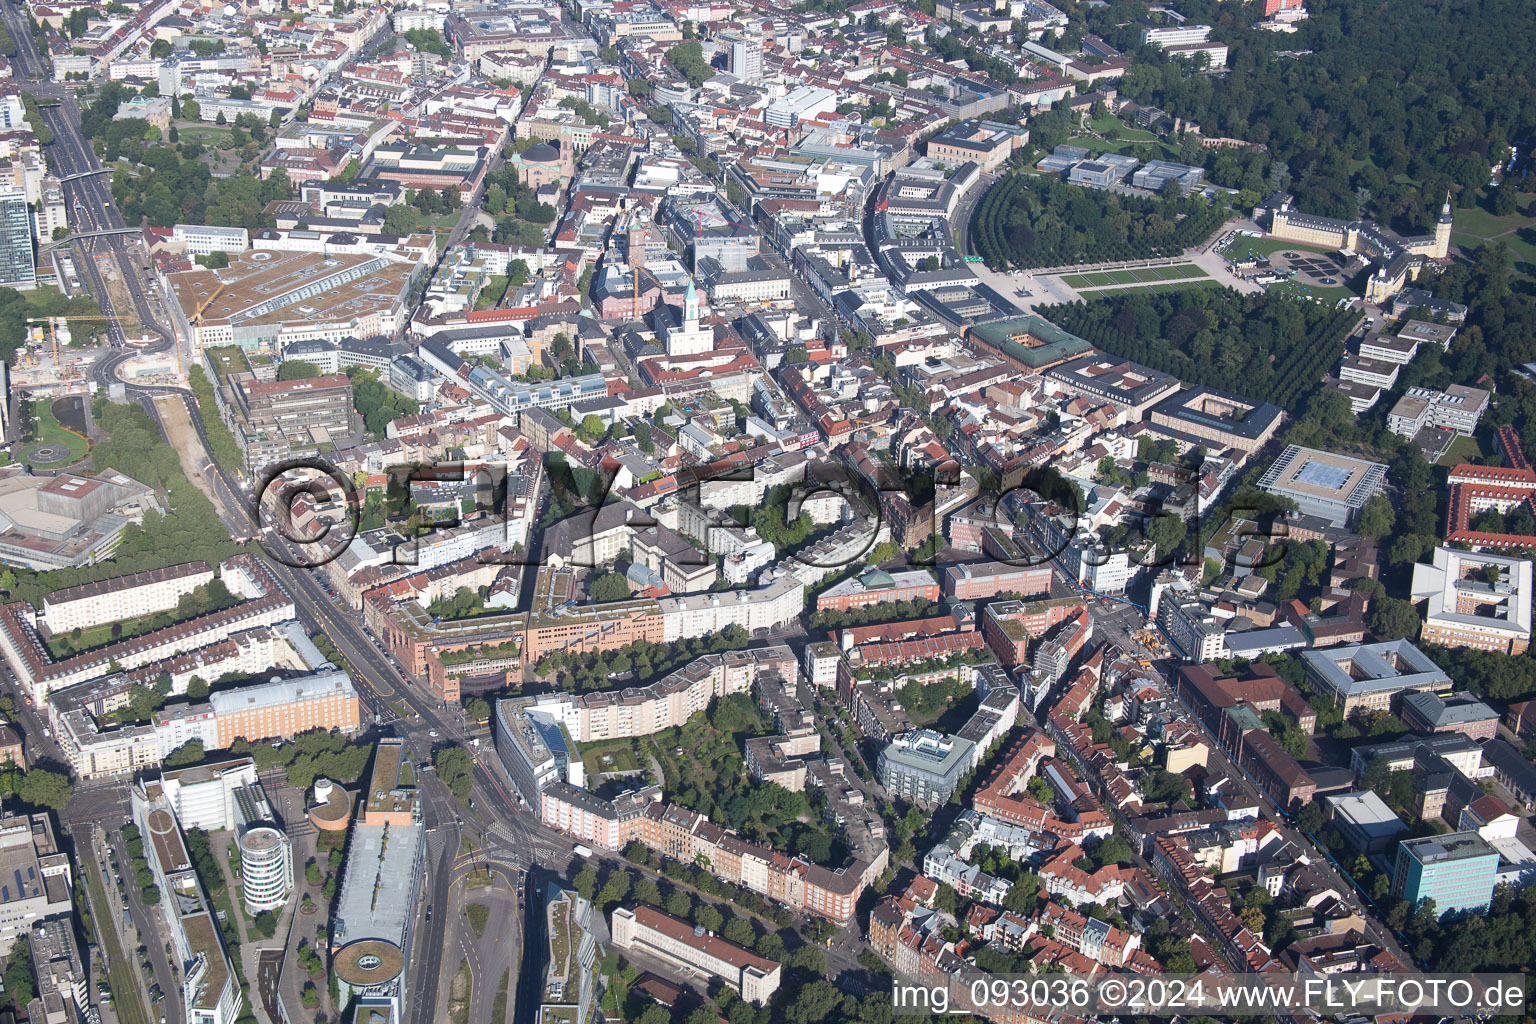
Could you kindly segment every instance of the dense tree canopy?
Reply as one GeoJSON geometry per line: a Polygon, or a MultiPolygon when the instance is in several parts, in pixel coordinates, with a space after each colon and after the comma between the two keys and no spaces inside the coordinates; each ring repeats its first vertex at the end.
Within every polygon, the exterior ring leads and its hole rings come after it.
{"type": "Polygon", "coordinates": [[[972,232],[976,252],[991,266],[1043,267],[1175,255],[1211,236],[1233,212],[1197,196],[1143,198],[1071,185],[1054,178],[1018,174],[995,183],[977,206],[972,232]]]}
{"type": "Polygon", "coordinates": [[[354,366],[345,371],[352,381],[354,392],[354,404],[358,412],[363,418],[366,429],[372,434],[381,435],[390,421],[400,417],[413,415],[419,411],[419,404],[414,399],[387,388],[381,383],[377,372],[354,366]]]}
{"type": "Polygon", "coordinates": [[[300,789],[309,787],[317,777],[324,777],[347,785],[360,778],[373,753],[372,743],[351,744],[345,736],[319,730],[299,734],[290,741],[275,746],[266,742],[251,743],[239,738],[230,745],[229,752],[236,756],[252,756],[259,771],[286,767],[288,783],[300,789]]]}
{"type": "Polygon", "coordinates": [[[294,192],[285,172],[280,168],[264,181],[245,171],[218,180],[212,177],[208,165],[178,153],[175,147],[144,146],[137,174],[120,164],[112,175],[112,191],[127,222],[137,224],[142,216],[154,227],[169,227],[177,223],[213,224],[244,227],[255,230],[273,226],[272,220],[263,210],[269,202],[291,198],[294,192]]]}
{"type": "Polygon", "coordinates": [[[450,56],[451,52],[441,33],[434,29],[424,27],[408,30],[404,33],[405,39],[421,52],[436,54],[445,58],[450,56]]]}
{"type": "MultiPolygon", "coordinates": [[[[1216,24],[1218,36],[1231,45],[1227,75],[1204,75],[1156,50],[1138,49],[1136,62],[1119,87],[1122,95],[1200,124],[1203,135],[1238,138],[1266,145],[1285,184],[1308,211],[1338,217],[1356,216],[1356,188],[1370,191],[1375,215],[1396,227],[1424,230],[1450,187],[1469,205],[1508,143],[1529,138],[1536,125],[1536,60],[1530,47],[1509,45],[1509,40],[1536,37],[1536,7],[1521,0],[1439,0],[1407,6],[1364,0],[1343,0],[1315,10],[1294,35],[1246,31],[1236,21],[1253,14],[1204,0],[1180,10],[1190,20],[1216,24]],[[1304,60],[1276,57],[1277,50],[1306,52],[1304,60]]],[[[1113,41],[1135,46],[1135,4],[1118,3],[1089,17],[1113,41]]],[[[1251,180],[1236,186],[1256,190],[1264,186],[1251,180]]]]}
{"type": "Polygon", "coordinates": [[[1102,349],[1195,383],[1270,402],[1296,413],[1316,390],[1324,374],[1344,349],[1344,338],[1359,317],[1358,311],[1334,309],[1274,293],[1247,295],[1224,289],[1198,289],[1154,294],[1131,292],[1101,300],[1039,309],[1038,313],[1102,349]]]}
{"type": "Polygon", "coordinates": [[[714,75],[715,71],[704,57],[701,43],[696,40],[683,40],[667,50],[664,57],[685,77],[693,88],[697,88],[714,75]]]}

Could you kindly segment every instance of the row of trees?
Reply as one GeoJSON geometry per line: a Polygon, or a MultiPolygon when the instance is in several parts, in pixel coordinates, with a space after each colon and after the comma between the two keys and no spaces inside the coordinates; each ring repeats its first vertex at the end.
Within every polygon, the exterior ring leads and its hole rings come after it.
{"type": "Polygon", "coordinates": [[[207,375],[202,366],[194,365],[189,370],[189,383],[198,408],[203,412],[204,431],[208,442],[208,453],[219,466],[227,471],[234,471],[242,465],[242,458],[237,444],[231,432],[216,412],[218,408],[214,383],[207,375]]]}
{"type": "Polygon", "coordinates": [[[161,894],[145,854],[142,837],[139,828],[130,822],[122,826],[122,832],[129,859],[128,873],[139,888],[141,900],[147,906],[157,906],[161,900],[161,894]]]}
{"type": "Polygon", "coordinates": [[[932,612],[937,604],[922,598],[896,602],[884,602],[865,607],[846,610],[830,609],[814,612],[811,619],[812,629],[831,629],[884,622],[893,622],[924,617],[932,612]]]}
{"type": "Polygon", "coordinates": [[[1325,371],[1344,349],[1344,339],[1359,317],[1350,309],[1337,310],[1269,292],[1245,295],[1229,289],[1199,289],[1151,294],[1133,291],[1101,300],[1042,308],[1038,313],[1097,347],[1190,382],[1273,403],[1288,411],[1298,412],[1317,390],[1325,371]]]}
{"type": "Polygon", "coordinates": [[[997,181],[977,206],[971,235],[977,252],[991,267],[1044,267],[1178,255],[1212,235],[1233,213],[1198,196],[1141,198],[1067,184],[1055,178],[1018,174],[997,181]]]}
{"type": "Polygon", "coordinates": [[[307,788],[319,776],[344,784],[351,784],[360,778],[373,752],[370,744],[354,744],[342,735],[322,730],[312,730],[275,746],[265,742],[251,743],[243,739],[234,740],[229,749],[231,756],[251,756],[259,771],[285,768],[289,784],[298,788],[307,788]]]}
{"type": "Polygon", "coordinates": [[[585,653],[565,650],[552,652],[538,662],[536,668],[537,674],[559,673],[561,687],[578,692],[594,689],[612,688],[614,684],[608,676],[633,672],[634,685],[644,685],[700,657],[745,648],[751,637],[740,625],[733,625],[724,630],[700,638],[688,638],[669,644],[659,644],[644,640],[637,640],[615,651],[585,653]]]}

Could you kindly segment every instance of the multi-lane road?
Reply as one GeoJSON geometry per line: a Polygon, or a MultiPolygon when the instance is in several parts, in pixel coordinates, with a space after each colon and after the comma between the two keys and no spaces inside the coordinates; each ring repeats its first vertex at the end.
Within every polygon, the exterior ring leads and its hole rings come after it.
{"type": "MultiPolygon", "coordinates": [[[[388,721],[403,712],[395,727],[405,738],[419,762],[429,762],[434,744],[467,739],[457,719],[410,684],[349,611],[332,600],[311,571],[274,563],[272,567],[284,589],[294,598],[302,622],[311,633],[325,633],[347,662],[374,720],[388,721]]],[[[0,0],[0,19],[16,42],[15,66],[22,87],[40,100],[42,117],[54,136],[45,149],[49,165],[64,182],[66,203],[77,235],[126,227],[111,195],[108,175],[97,173],[102,167],[79,129],[79,108],[71,92],[49,81],[25,18],[11,0],[0,0]]],[[[96,256],[112,260],[142,324],[161,339],[147,350],[162,352],[177,341],[157,316],[135,245],[119,234],[73,241],[77,268],[87,286],[109,314],[113,309],[96,256]]],[[[424,823],[433,835],[428,887],[432,904],[446,908],[459,841],[460,806],[445,785],[425,772],[420,783],[424,823]]],[[[503,791],[498,794],[483,764],[475,772],[482,789],[492,794],[474,817],[486,819],[486,837],[517,842],[516,858],[530,860],[541,852],[563,866],[571,843],[541,829],[537,839],[524,835],[527,826],[503,791]]],[[[429,1024],[435,1005],[443,927],[441,914],[418,931],[421,956],[412,957],[415,1022],[429,1024]]],[[[215,504],[232,533],[258,534],[260,525],[254,502],[239,480],[212,463],[204,474],[216,498],[215,504]]],[[[194,431],[211,452],[200,411],[187,389],[127,385],[129,396],[158,420],[154,397],[173,394],[186,404],[194,431]]],[[[92,788],[79,793],[69,817],[84,820],[121,809],[121,787],[92,788]]],[[[90,379],[102,387],[118,382],[117,369],[134,354],[125,348],[113,348],[91,367],[90,379]]],[[[109,329],[114,341],[126,341],[114,323],[109,329]]],[[[467,216],[457,230],[466,232],[471,219],[467,216]]]]}
{"type": "MultiPolygon", "coordinates": [[[[474,755],[475,800],[467,811],[433,773],[419,775],[424,825],[429,832],[428,876],[422,889],[428,906],[440,908],[430,919],[421,907],[410,981],[412,1024],[431,1024],[435,1011],[448,906],[461,830],[472,833],[501,861],[523,870],[537,864],[564,874],[574,861],[573,843],[521,810],[509,783],[489,752],[473,748],[461,719],[404,673],[360,624],[354,611],[330,596],[314,569],[293,567],[294,557],[272,558],[272,571],[295,603],[301,623],[312,634],[325,634],[346,662],[374,721],[388,723],[405,739],[419,763],[429,763],[433,749],[443,743],[462,743],[474,755]]],[[[108,176],[100,173],[100,163],[79,129],[79,106],[70,90],[49,81],[24,17],[11,0],[0,0],[0,19],[17,43],[14,64],[22,88],[39,98],[43,119],[55,136],[45,149],[51,167],[65,182],[65,196],[76,234],[124,229],[124,221],[113,200],[108,176]]],[[[142,325],[160,339],[147,350],[164,351],[178,340],[157,309],[135,241],[122,234],[76,239],[71,243],[82,280],[108,313],[113,311],[98,258],[112,261],[142,325]]],[[[263,529],[256,498],[228,469],[209,463],[203,474],[214,494],[216,507],[234,535],[257,536],[287,557],[295,552],[263,529]]],[[[74,823],[121,815],[122,787],[82,787],[66,816],[74,823]]],[[[157,397],[171,395],[185,403],[193,429],[211,453],[200,409],[186,388],[125,384],[128,395],[158,421],[157,397]]],[[[110,349],[90,370],[90,379],[101,387],[121,382],[116,372],[134,353],[121,345],[110,349]]],[[[837,944],[831,959],[854,961],[857,940],[837,944]]],[[[465,234],[475,219],[468,211],[454,230],[455,237],[465,234]]],[[[126,341],[114,323],[108,333],[118,343],[126,341]]]]}
{"type": "MultiPolygon", "coordinates": [[[[45,62],[40,58],[25,15],[12,0],[0,0],[0,19],[15,42],[14,69],[20,87],[38,99],[41,118],[54,137],[43,149],[51,172],[60,177],[73,235],[87,235],[99,231],[118,231],[128,228],[111,195],[110,179],[79,128],[79,106],[71,89],[50,81],[45,62]]],[[[149,289],[143,281],[137,240],[123,234],[74,239],[70,242],[78,272],[107,315],[115,311],[97,258],[112,261],[132,302],[137,319],[160,340],[146,347],[148,351],[163,351],[175,342],[173,333],[158,324],[149,289]]],[[[90,380],[103,387],[115,381],[117,369],[134,354],[122,344],[127,341],[116,322],[107,321],[107,334],[117,346],[90,368],[90,380]]]]}

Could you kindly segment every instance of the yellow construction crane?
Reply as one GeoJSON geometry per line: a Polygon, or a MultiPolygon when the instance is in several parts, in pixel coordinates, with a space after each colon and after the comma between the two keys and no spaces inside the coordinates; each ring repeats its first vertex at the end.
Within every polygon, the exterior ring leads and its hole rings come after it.
{"type": "Polygon", "coordinates": [[[220,282],[207,299],[200,303],[190,319],[192,327],[200,327],[204,312],[218,297],[227,286],[224,282],[220,282]]]}
{"type": "Polygon", "coordinates": [[[27,319],[29,323],[44,323],[48,326],[54,364],[57,370],[59,363],[57,333],[54,326],[57,321],[103,321],[120,322],[124,319],[113,315],[78,315],[71,316],[35,317],[27,319]]]}

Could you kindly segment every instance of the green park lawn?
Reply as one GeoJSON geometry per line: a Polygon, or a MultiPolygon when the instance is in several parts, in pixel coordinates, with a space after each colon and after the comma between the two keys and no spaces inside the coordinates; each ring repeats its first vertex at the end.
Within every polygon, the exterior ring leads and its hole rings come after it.
{"type": "Polygon", "coordinates": [[[1192,263],[1164,267],[1150,268],[1143,273],[1152,275],[1163,280],[1170,281],[1202,278],[1208,276],[1202,269],[1192,263]]]}
{"type": "Polygon", "coordinates": [[[1139,147],[1152,147],[1156,150],[1154,157],[1166,160],[1176,160],[1179,154],[1173,149],[1155,138],[1150,136],[1143,138],[1144,133],[1127,130],[1126,136],[1110,140],[1095,137],[1079,136],[1067,139],[1065,144],[1086,149],[1095,156],[1107,153],[1127,154],[1133,149],[1139,147]]]}
{"type": "Polygon", "coordinates": [[[1081,274],[1062,275],[1061,280],[1074,289],[1085,290],[1104,289],[1092,292],[1099,295],[1106,292],[1130,290],[1114,286],[1142,286],[1137,290],[1169,290],[1145,287],[1170,282],[1198,282],[1210,280],[1203,270],[1191,263],[1171,266],[1142,268],[1081,274]]]}
{"type": "Polygon", "coordinates": [[[55,658],[63,658],[79,652],[91,650],[121,640],[137,636],[168,625],[163,620],[162,613],[154,613],[114,622],[104,623],[81,630],[79,637],[74,637],[72,633],[64,633],[50,638],[44,641],[55,658]],[[117,633],[112,632],[114,625],[120,627],[117,633]]]}
{"type": "Polygon", "coordinates": [[[45,443],[66,445],[69,449],[69,459],[45,463],[35,463],[23,456],[23,460],[37,468],[58,468],[71,464],[84,456],[90,448],[87,440],[78,434],[64,428],[53,415],[50,402],[40,401],[32,403],[33,415],[36,425],[32,442],[24,450],[29,450],[33,445],[45,443]]]}
{"type": "Polygon", "coordinates": [[[1463,435],[1459,435],[1452,443],[1445,454],[1437,464],[1444,466],[1453,466],[1463,463],[1472,462],[1481,456],[1481,450],[1475,438],[1463,435]]]}
{"type": "Polygon", "coordinates": [[[1536,264],[1536,197],[1518,205],[1516,213],[1503,217],[1497,217],[1481,207],[1454,210],[1452,240],[1454,244],[1470,248],[1494,241],[1503,242],[1523,262],[1536,264]]]}
{"type": "Polygon", "coordinates": [[[1108,274],[1101,272],[1093,272],[1095,273],[1063,275],[1061,279],[1070,286],[1076,289],[1088,287],[1098,287],[1115,283],[1108,274]]]}
{"type": "Polygon", "coordinates": [[[1130,126],[1114,115],[1108,114],[1089,122],[1095,132],[1116,139],[1137,142],[1157,141],[1157,136],[1152,132],[1130,126]]]}
{"type": "Polygon", "coordinates": [[[507,275],[490,275],[477,298],[475,305],[476,311],[491,309],[495,307],[502,299],[506,291],[509,279],[507,275]]]}
{"type": "Polygon", "coordinates": [[[1323,253],[1332,253],[1338,251],[1323,247],[1276,239],[1237,235],[1229,246],[1223,252],[1226,256],[1233,257],[1250,254],[1266,257],[1274,253],[1291,251],[1323,253]]]}
{"type": "Polygon", "coordinates": [[[1190,290],[1200,288],[1221,287],[1220,282],[1207,277],[1179,281],[1100,289],[1091,291],[1085,294],[1085,298],[1095,298],[1126,294],[1130,292],[1145,293],[1160,293],[1190,290]]]}
{"type": "Polygon", "coordinates": [[[208,148],[224,148],[230,145],[232,137],[230,126],[208,122],[175,121],[174,126],[177,130],[179,143],[196,142],[208,148]]]}

